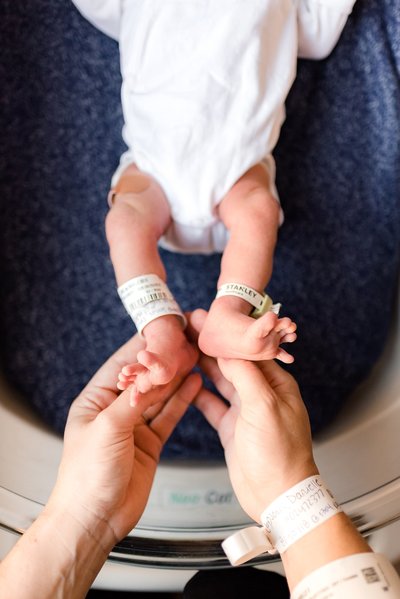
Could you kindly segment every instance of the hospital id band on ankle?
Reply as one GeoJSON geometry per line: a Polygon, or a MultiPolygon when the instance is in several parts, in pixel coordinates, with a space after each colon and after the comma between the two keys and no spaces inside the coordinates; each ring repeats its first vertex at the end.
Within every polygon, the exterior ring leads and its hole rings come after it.
{"type": "Polygon", "coordinates": [[[234,296],[245,300],[253,306],[253,309],[249,316],[257,319],[269,311],[279,314],[281,304],[274,304],[271,298],[265,293],[261,294],[251,287],[238,283],[228,283],[221,286],[217,291],[216,298],[227,296],[234,296]]]}
{"type": "Polygon", "coordinates": [[[162,316],[175,315],[181,319],[184,328],[187,324],[185,316],[164,281],[154,274],[148,274],[131,279],[118,288],[118,293],[126,310],[133,320],[138,331],[141,334],[146,325],[152,321],[162,316]]]}
{"type": "Polygon", "coordinates": [[[270,504],[260,517],[262,527],[249,527],[231,535],[221,544],[232,565],[240,565],[253,558],[264,553],[274,554],[278,552],[283,553],[294,543],[333,516],[342,511],[332,494],[327,488],[319,475],[315,475],[304,480],[289,489],[270,504]]]}
{"type": "Polygon", "coordinates": [[[353,554],[329,563],[319,568],[304,578],[293,590],[291,599],[322,599],[326,597],[330,599],[341,599],[349,597],[353,599],[398,599],[400,595],[400,580],[393,566],[384,555],[368,552],[370,553],[353,554]]]}

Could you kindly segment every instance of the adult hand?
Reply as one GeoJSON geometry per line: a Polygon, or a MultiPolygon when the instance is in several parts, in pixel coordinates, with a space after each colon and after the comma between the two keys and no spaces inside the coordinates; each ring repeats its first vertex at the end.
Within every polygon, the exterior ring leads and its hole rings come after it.
{"type": "Polygon", "coordinates": [[[96,374],[72,405],[66,426],[64,450],[55,487],[43,511],[0,565],[0,596],[27,599],[34,596],[49,599],[56,597],[75,599],[86,597],[87,592],[116,542],[126,535],[138,521],[145,507],[160,454],[163,445],[201,386],[200,375],[190,375],[183,380],[187,373],[172,383],[148,393],[137,401],[131,401],[129,389],[118,395],[116,384],[118,372],[125,363],[132,363],[143,342],[136,336],[112,356],[96,374]]]}
{"type": "Polygon", "coordinates": [[[64,508],[86,526],[95,527],[97,521],[107,522],[116,542],[126,535],[138,521],[145,507],[163,445],[201,387],[201,376],[183,374],[180,378],[167,385],[158,388],[140,397],[139,401],[132,402],[129,389],[118,395],[116,384],[118,374],[124,364],[133,362],[142,343],[137,335],[113,355],[100,369],[72,405],[65,430],[64,450],[57,483],[49,504],[48,509],[55,505],[57,510],[64,508]]]}
{"type": "MultiPolygon", "coordinates": [[[[273,361],[255,362],[232,359],[217,360],[204,356],[200,360],[200,367],[214,383],[229,405],[207,390],[202,390],[194,403],[218,433],[223,446],[232,484],[239,502],[252,519],[258,521],[262,512],[276,497],[301,480],[318,472],[313,457],[309,419],[296,382],[291,376],[273,361]]],[[[194,339],[202,328],[206,314],[203,310],[197,310],[190,316],[191,334],[194,339]]]]}

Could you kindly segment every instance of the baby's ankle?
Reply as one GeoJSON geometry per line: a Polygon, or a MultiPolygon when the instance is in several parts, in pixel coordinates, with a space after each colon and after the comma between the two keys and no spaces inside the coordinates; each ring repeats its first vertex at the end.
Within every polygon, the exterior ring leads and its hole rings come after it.
{"type": "Polygon", "coordinates": [[[167,338],[171,340],[179,340],[185,337],[182,325],[182,320],[178,317],[174,315],[164,315],[148,323],[143,331],[143,335],[147,343],[155,342],[159,342],[160,339],[167,338]]]}
{"type": "Polygon", "coordinates": [[[212,315],[213,311],[220,313],[224,311],[229,312],[237,312],[245,315],[249,315],[252,309],[251,304],[247,301],[241,298],[233,296],[223,296],[215,299],[212,304],[210,310],[209,314],[212,315]]]}

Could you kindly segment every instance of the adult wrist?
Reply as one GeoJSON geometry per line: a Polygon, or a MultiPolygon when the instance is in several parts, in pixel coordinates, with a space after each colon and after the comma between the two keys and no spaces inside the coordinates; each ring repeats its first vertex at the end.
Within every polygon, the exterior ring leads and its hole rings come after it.
{"type": "Polygon", "coordinates": [[[357,553],[372,551],[365,539],[361,536],[345,513],[343,511],[338,513],[333,517],[325,521],[321,525],[310,531],[310,533],[300,538],[281,555],[289,586],[292,590],[296,584],[312,571],[335,560],[357,553]]]}
{"type": "MultiPolygon", "coordinates": [[[[314,461],[310,461],[308,464],[304,463],[303,467],[294,473],[290,472],[281,474],[280,477],[274,477],[273,490],[271,490],[271,480],[267,478],[264,482],[262,491],[258,495],[258,502],[259,509],[258,513],[254,515],[255,520],[261,523],[261,515],[269,505],[295,485],[312,476],[319,476],[319,471],[314,461]]],[[[260,484],[258,483],[257,487],[259,488],[260,484]]]]}
{"type": "Polygon", "coordinates": [[[52,498],[36,520],[19,540],[16,546],[6,557],[1,567],[2,589],[4,596],[25,599],[36,597],[43,599],[53,599],[58,596],[67,599],[85,596],[108,556],[113,544],[113,537],[107,529],[106,524],[87,517],[82,521],[52,498]],[[88,522],[97,524],[92,528],[88,522]]]}
{"type": "Polygon", "coordinates": [[[292,545],[321,525],[327,520],[341,512],[341,508],[318,474],[306,478],[288,489],[274,500],[262,513],[260,517],[262,527],[249,527],[232,535],[221,544],[232,565],[240,565],[253,558],[265,552],[272,554],[285,552],[292,545]]]}
{"type": "Polygon", "coordinates": [[[268,539],[272,546],[281,554],[297,541],[330,518],[342,510],[320,475],[313,475],[303,480],[291,487],[274,500],[263,512],[260,518],[268,539]]]}
{"type": "Polygon", "coordinates": [[[43,513],[44,517],[51,521],[55,531],[62,537],[69,540],[71,547],[75,544],[80,547],[81,541],[94,551],[107,556],[118,540],[108,520],[95,512],[79,504],[72,505],[67,506],[56,499],[50,499],[43,513]]]}
{"type": "Polygon", "coordinates": [[[291,595],[292,599],[305,599],[313,597],[328,597],[332,599],[341,599],[345,597],[352,597],[352,599],[397,599],[400,595],[400,580],[394,568],[385,556],[371,552],[362,552],[343,557],[330,562],[314,570],[297,583],[291,595]]]}

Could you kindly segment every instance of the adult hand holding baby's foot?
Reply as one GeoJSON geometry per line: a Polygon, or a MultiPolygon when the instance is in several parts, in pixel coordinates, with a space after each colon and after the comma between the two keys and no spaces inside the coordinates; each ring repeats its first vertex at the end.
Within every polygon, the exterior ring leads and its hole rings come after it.
{"type": "MultiPolygon", "coordinates": [[[[297,337],[296,332],[297,326],[289,317],[279,318],[272,310],[255,319],[243,311],[243,306],[247,310],[246,302],[236,297],[220,297],[214,301],[204,321],[199,338],[199,348],[207,355],[218,358],[233,358],[254,361],[277,359],[285,363],[290,363],[294,361],[294,357],[281,347],[281,343],[293,343],[297,337]]],[[[192,317],[197,318],[197,309],[192,317]]]]}
{"type": "Polygon", "coordinates": [[[176,326],[175,316],[170,323],[172,325],[169,330],[165,328],[168,322],[161,318],[151,324],[147,334],[147,326],[144,333],[146,347],[137,352],[137,362],[124,365],[118,376],[117,388],[122,390],[134,385],[133,393],[137,395],[147,393],[154,388],[166,385],[177,377],[186,375],[194,366],[198,357],[198,352],[196,347],[188,341],[180,326],[176,326]],[[158,324],[161,330],[157,330],[158,324]]]}
{"type": "Polygon", "coordinates": [[[137,362],[136,363],[128,364],[123,367],[118,375],[117,388],[122,391],[126,390],[130,386],[135,383],[136,379],[139,374],[144,374],[149,370],[144,366],[137,362]]]}

